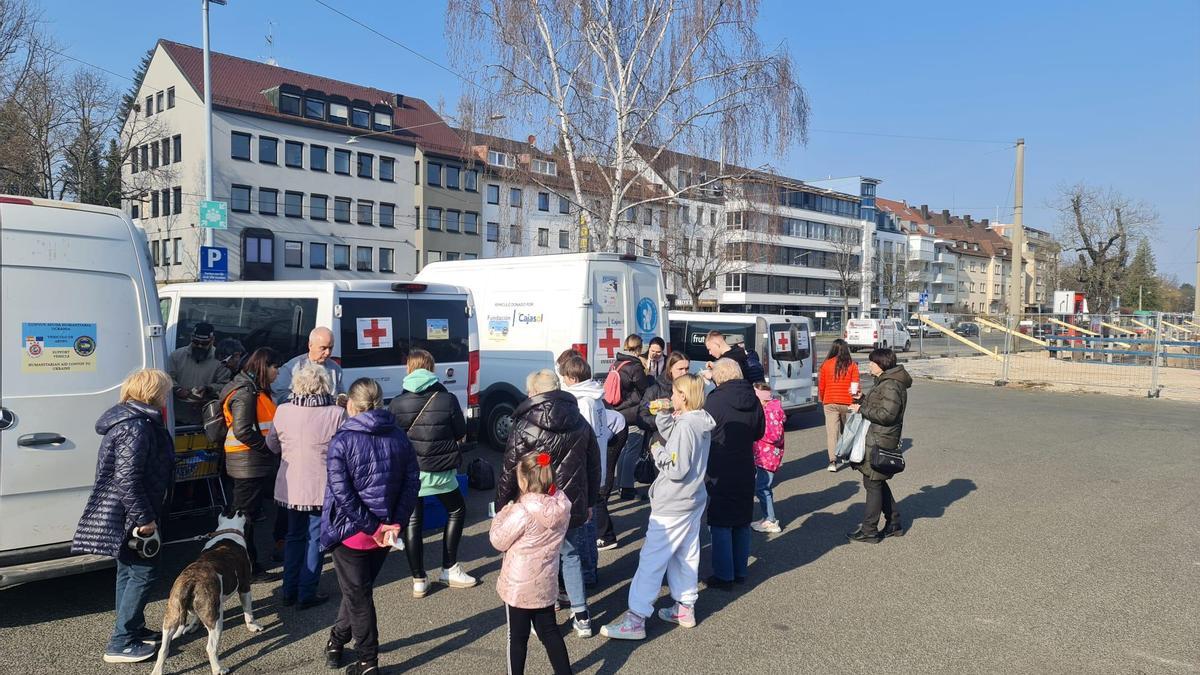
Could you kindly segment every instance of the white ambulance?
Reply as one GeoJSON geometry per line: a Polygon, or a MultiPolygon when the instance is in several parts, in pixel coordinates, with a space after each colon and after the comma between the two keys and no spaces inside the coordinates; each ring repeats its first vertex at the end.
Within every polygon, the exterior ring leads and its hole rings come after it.
{"type": "Polygon", "coordinates": [[[817,406],[816,389],[814,382],[814,360],[811,323],[807,317],[800,316],[672,311],[670,315],[670,351],[683,351],[689,358],[692,372],[700,372],[712,358],[705,345],[707,334],[713,330],[721,331],[729,345],[740,344],[748,351],[754,351],[762,363],[766,378],[774,393],[780,398],[786,414],[817,406]]]}
{"type": "Polygon", "coordinates": [[[117,403],[121,382],[135,369],[165,367],[163,331],[145,233],[118,209],[0,195],[0,424],[0,588],[113,565],[112,557],[70,554],[70,543],[93,485],[100,440],[94,425],[102,413],[117,403]]]}
{"type": "Polygon", "coordinates": [[[654,337],[666,338],[665,318],[667,306],[660,265],[653,258],[613,253],[581,253],[433,263],[422,269],[415,280],[464,286],[470,290],[479,328],[481,435],[495,450],[504,448],[511,425],[511,414],[525,396],[525,376],[538,369],[553,368],[558,354],[571,347],[583,353],[597,378],[605,375],[627,335],[637,333],[647,342],[654,337]]]}

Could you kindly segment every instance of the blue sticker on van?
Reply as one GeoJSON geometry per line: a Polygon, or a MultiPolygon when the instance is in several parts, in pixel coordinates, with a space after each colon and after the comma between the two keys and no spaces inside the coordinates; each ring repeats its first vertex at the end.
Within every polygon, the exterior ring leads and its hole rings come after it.
{"type": "Polygon", "coordinates": [[[637,307],[636,320],[640,334],[651,334],[656,331],[658,324],[658,310],[654,302],[649,297],[644,297],[639,300],[637,307]]]}

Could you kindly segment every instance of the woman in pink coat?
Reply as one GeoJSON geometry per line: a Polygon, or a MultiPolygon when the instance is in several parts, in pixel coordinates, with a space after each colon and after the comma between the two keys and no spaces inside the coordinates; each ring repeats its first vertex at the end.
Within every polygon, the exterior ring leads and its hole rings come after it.
{"type": "Polygon", "coordinates": [[[518,675],[524,672],[530,628],[534,627],[540,640],[547,651],[555,675],[566,675],[572,672],[569,658],[555,619],[555,603],[558,593],[559,552],[570,521],[571,501],[553,485],[553,474],[548,453],[528,453],[519,460],[516,473],[521,496],[498,512],[490,528],[490,541],[495,548],[505,554],[497,585],[497,592],[505,603],[508,631],[508,673],[518,675]]]}
{"type": "Polygon", "coordinates": [[[774,511],[772,483],[775,473],[781,465],[784,448],[784,426],[786,418],[781,401],[773,396],[769,384],[757,381],[754,385],[756,394],[762,403],[766,422],[763,437],[754,443],[756,471],[756,493],[763,511],[763,519],[751,524],[751,528],[758,532],[767,533],[778,533],[782,531],[774,511]]]}

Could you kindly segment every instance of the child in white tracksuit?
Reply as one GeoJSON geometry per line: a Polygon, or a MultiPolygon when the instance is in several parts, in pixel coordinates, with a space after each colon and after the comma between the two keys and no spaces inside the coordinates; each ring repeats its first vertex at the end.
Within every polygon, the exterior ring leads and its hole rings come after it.
{"type": "Polygon", "coordinates": [[[672,412],[660,412],[656,417],[657,428],[667,441],[664,446],[653,446],[654,460],[660,472],[650,489],[651,512],[638,567],[629,590],[629,610],[618,621],[603,627],[601,633],[610,638],[638,640],[645,638],[645,621],[652,613],[661,588],[664,572],[675,605],[657,612],[661,619],[687,627],[695,627],[694,603],[698,597],[698,584],[701,520],[707,501],[705,481],[712,430],[716,423],[704,409],[704,380],[694,375],[684,375],[673,380],[672,412]]]}

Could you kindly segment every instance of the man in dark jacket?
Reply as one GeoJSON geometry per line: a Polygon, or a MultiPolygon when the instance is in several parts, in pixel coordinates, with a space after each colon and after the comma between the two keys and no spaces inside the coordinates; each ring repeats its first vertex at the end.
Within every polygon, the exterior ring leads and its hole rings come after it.
{"type": "Polygon", "coordinates": [[[735,361],[722,358],[713,364],[713,380],[717,387],[707,397],[704,408],[717,423],[713,430],[707,472],[711,482],[708,491],[708,522],[711,531],[713,575],[707,582],[710,587],[730,588],[734,581],[743,581],[747,574],[750,534],[756,478],[753,444],[764,435],[765,419],[761,404],[751,384],[741,377],[741,369],[735,361]]]}
{"type": "Polygon", "coordinates": [[[851,465],[863,474],[863,482],[866,493],[866,506],[862,526],[847,535],[853,542],[874,543],[891,536],[902,536],[904,532],[898,508],[887,481],[892,476],[878,471],[871,466],[870,458],[873,448],[896,450],[900,445],[908,390],[912,385],[911,377],[902,365],[897,365],[894,353],[891,349],[881,348],[872,351],[869,357],[869,370],[875,377],[875,383],[870,392],[850,407],[851,411],[859,412],[870,424],[866,438],[866,455],[863,462],[851,465]],[[882,512],[885,517],[885,524],[881,533],[878,528],[878,521],[882,512]]]}
{"type": "Polygon", "coordinates": [[[174,444],[164,424],[160,410],[171,393],[172,382],[164,371],[143,370],[133,373],[122,387],[122,402],[105,412],[96,423],[96,431],[103,436],[98,453],[94,486],[73,538],[71,552],[102,555],[116,558],[116,624],[103,658],[108,663],[129,663],[150,659],[157,650],[145,641],[154,641],[159,635],[145,626],[144,610],[161,556],[144,558],[126,545],[133,531],[144,537],[153,536],[163,521],[174,472],[174,444]]]}
{"type": "Polygon", "coordinates": [[[167,371],[174,382],[175,410],[175,421],[177,425],[197,425],[202,423],[202,408],[205,402],[214,398],[231,379],[231,372],[222,366],[214,348],[215,330],[211,324],[203,322],[195,324],[189,345],[175,350],[168,357],[167,371]]]}
{"type": "Polygon", "coordinates": [[[735,361],[738,365],[743,379],[752,385],[752,383],[765,380],[765,374],[761,362],[756,355],[752,358],[742,344],[738,344],[731,347],[727,342],[723,333],[714,329],[708,333],[705,342],[706,349],[714,359],[727,358],[735,361]]]}
{"type": "Polygon", "coordinates": [[[552,370],[543,370],[530,374],[525,386],[529,397],[517,407],[513,415],[514,424],[509,436],[501,474],[497,481],[496,511],[520,497],[515,471],[520,458],[531,452],[545,452],[550,455],[556,487],[564,492],[572,504],[570,524],[560,553],[562,578],[571,604],[574,630],[581,637],[590,637],[592,632],[582,572],[580,553],[586,544],[588,515],[598,498],[600,479],[600,452],[593,429],[579,412],[577,401],[573,395],[559,390],[559,380],[552,370]]]}

